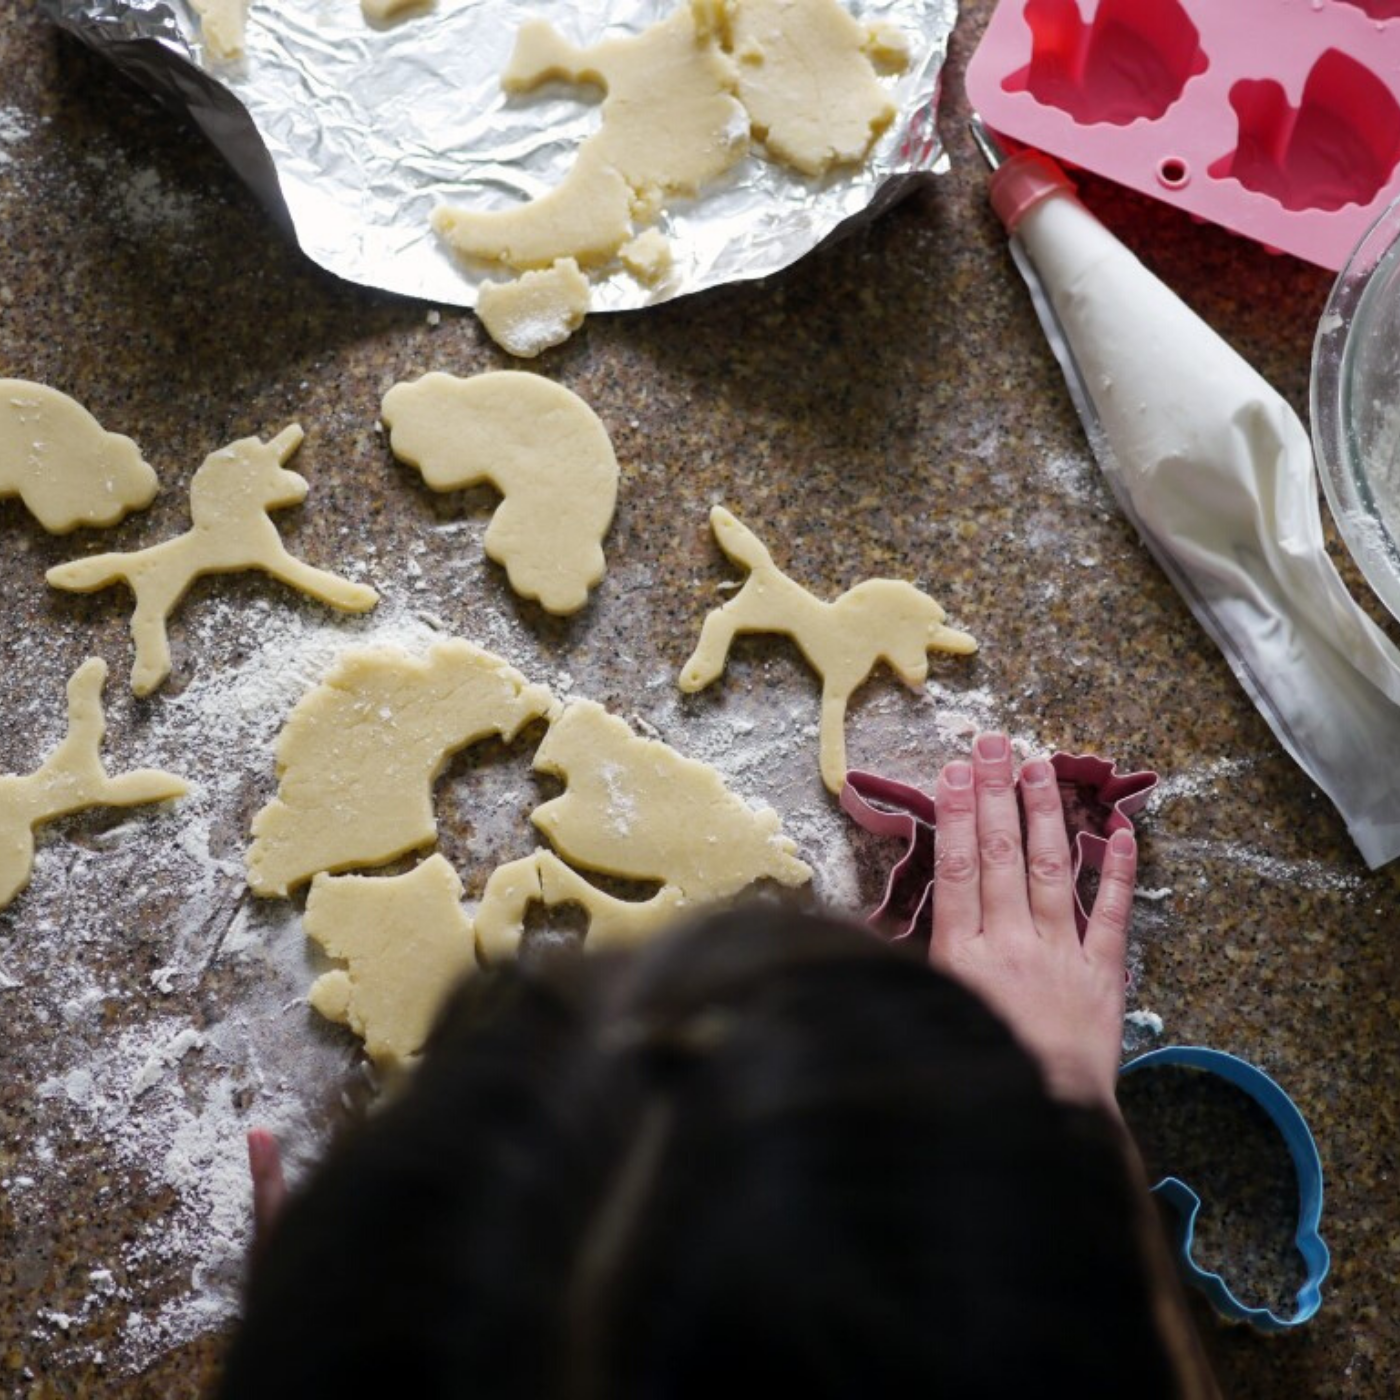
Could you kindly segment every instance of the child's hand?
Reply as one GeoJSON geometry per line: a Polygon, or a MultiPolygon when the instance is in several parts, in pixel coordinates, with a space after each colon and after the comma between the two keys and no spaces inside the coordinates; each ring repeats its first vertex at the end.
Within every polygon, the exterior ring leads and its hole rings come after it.
{"type": "Polygon", "coordinates": [[[1121,1048],[1127,928],[1130,920],[1136,863],[1135,839],[1122,830],[1111,838],[1089,924],[1082,944],[1075,927],[1070,849],[1058,786],[1051,765],[1044,759],[1028,760],[1021,769],[1021,792],[1027,818],[1024,848],[1008,739],[990,732],[976,738],[972,762],[951,762],[938,774],[932,963],[982,996],[1040,1063],[1053,1096],[1116,1110],[1115,1089],[1121,1048]]]}
{"type": "Polygon", "coordinates": [[[254,1225],[254,1249],[259,1250],[265,1247],[285,1201],[286,1189],[278,1141],[272,1133],[262,1129],[253,1129],[248,1132],[246,1141],[252,1186],[254,1225]]]}

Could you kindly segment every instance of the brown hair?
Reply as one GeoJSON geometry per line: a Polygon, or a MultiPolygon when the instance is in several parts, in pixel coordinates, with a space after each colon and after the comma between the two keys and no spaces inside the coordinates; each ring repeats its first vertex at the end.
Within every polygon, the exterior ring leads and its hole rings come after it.
{"type": "Polygon", "coordinates": [[[980,1001],[953,982],[842,923],[767,906],[723,914],[627,957],[571,959],[471,978],[448,1006],[421,1066],[402,1095],[338,1145],[286,1212],[251,1280],[246,1317],[229,1357],[224,1397],[400,1395],[589,1400],[617,1396],[698,1397],[763,1389],[812,1397],[908,1395],[910,1385],[973,1400],[1074,1387],[1083,1395],[1175,1396],[1174,1372],[1153,1316],[1154,1289],[1140,1240],[1142,1207],[1117,1128],[1104,1113],[1051,1101],[1031,1060],[980,1001]]]}

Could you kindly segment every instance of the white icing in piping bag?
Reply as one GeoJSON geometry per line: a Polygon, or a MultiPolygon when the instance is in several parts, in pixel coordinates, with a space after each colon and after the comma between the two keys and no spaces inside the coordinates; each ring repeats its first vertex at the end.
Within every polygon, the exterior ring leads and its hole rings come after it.
{"type": "Polygon", "coordinates": [[[973,132],[995,169],[991,193],[1098,460],[1123,511],[1224,655],[1282,744],[1339,809],[1363,857],[1374,868],[1400,856],[1400,654],[1351,596],[1325,552],[1311,443],[1295,413],[1275,390],[1079,204],[1060,168],[1041,154],[1024,150],[1005,162],[979,123],[973,132]]]}

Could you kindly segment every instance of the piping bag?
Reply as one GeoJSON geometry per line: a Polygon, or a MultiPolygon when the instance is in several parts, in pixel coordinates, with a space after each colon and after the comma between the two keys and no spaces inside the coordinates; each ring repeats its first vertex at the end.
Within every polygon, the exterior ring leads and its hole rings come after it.
{"type": "Polygon", "coordinates": [[[991,197],[1101,468],[1123,512],[1215,643],[1285,749],[1337,807],[1364,859],[1373,869],[1400,856],[1400,653],[1352,598],[1325,552],[1311,442],[1297,416],[1277,392],[1089,213],[1058,166],[1039,152],[1024,149],[1007,158],[978,118],[973,118],[973,136],[992,168],[991,197]]]}

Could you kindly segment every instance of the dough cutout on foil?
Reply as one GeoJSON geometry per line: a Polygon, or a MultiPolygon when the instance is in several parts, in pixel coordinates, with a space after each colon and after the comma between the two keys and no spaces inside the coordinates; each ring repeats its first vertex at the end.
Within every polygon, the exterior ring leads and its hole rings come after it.
{"type": "Polygon", "coordinates": [[[862,26],[835,0],[734,0],[728,45],[738,62],[738,94],[769,157],[810,176],[823,176],[836,166],[861,162],[896,115],[894,103],[876,76],[876,64],[886,71],[902,71],[909,59],[908,48],[896,30],[862,26]]]}
{"type": "Polygon", "coordinates": [[[129,512],[147,507],[158,492],[158,479],[131,438],[104,430],[90,412],[68,395],[44,385],[22,380],[0,378],[0,497],[16,496],[47,531],[58,534],[86,526],[110,527],[129,512]]]}
{"type": "MultiPolygon", "coordinates": [[[[247,18],[254,0],[189,0],[190,6],[199,17],[202,41],[210,58],[221,64],[235,63],[245,57],[247,18]]],[[[433,7],[433,0],[360,0],[360,9],[365,20],[374,25],[384,25],[425,12],[433,7]]],[[[354,0],[339,0],[347,5],[354,0]]],[[[273,0],[258,0],[270,4],[273,0]]]]}
{"type": "Polygon", "coordinates": [[[485,553],[506,569],[513,591],[562,616],[581,609],[606,570],[602,541],[612,521],[620,473],[608,433],[592,409],[573,392],[538,375],[501,370],[463,379],[439,371],[389,389],[380,411],[395,455],[420,471],[431,489],[448,492],[487,482],[504,496],[485,534],[485,553]]]}
{"type": "Polygon", "coordinates": [[[452,754],[492,735],[511,740],[528,721],[549,715],[556,702],[547,689],[532,684],[505,662],[463,640],[451,639],[436,643],[421,658],[396,647],[354,648],[343,653],[326,677],[295,706],[276,743],[278,793],[254,818],[247,860],[250,887],[261,896],[283,896],[318,873],[377,866],[435,842],[437,834],[432,787],[452,754]]]}
{"type": "Polygon", "coordinates": [[[45,575],[52,586],[67,591],[90,593],[124,581],[136,597],[131,630],[136,649],[131,688],[138,695],[149,695],[169,676],[171,665],[166,621],[195,579],[203,575],[258,570],[339,610],[359,613],[370,609],[379,601],[376,591],[305,563],[288,552],[267,513],[303,502],[310,488],[304,478],[282,466],[302,442],[302,429],[294,423],[266,444],[255,437],[239,440],[207,457],[191,481],[190,500],[193,528],[182,535],[136,552],[99,554],[54,566],[45,575]]]}
{"type": "Polygon", "coordinates": [[[557,259],[574,258],[580,266],[596,266],[609,261],[632,236],[634,218],[652,222],[670,196],[692,196],[742,158],[748,148],[748,116],[736,98],[737,72],[719,44],[723,7],[717,0],[693,0],[647,30],[579,49],[546,22],[534,19],[521,27],[501,84],[509,95],[525,94],[552,80],[602,86],[601,127],[582,143],[573,166],[560,184],[541,197],[513,208],[481,211],[442,205],[432,214],[432,226],[459,256],[496,263],[518,272],[552,266],[557,259]]]}
{"type": "Polygon", "coordinates": [[[512,355],[532,356],[567,339],[588,310],[587,283],[580,270],[620,264],[645,285],[656,285],[673,266],[670,250],[656,223],[672,199],[694,197],[740,162],[750,149],[750,132],[762,139],[769,157],[813,178],[863,160],[894,117],[895,107],[875,72],[905,67],[909,54],[896,30],[861,26],[834,0],[690,0],[646,30],[579,48],[542,19],[522,25],[501,83],[507,95],[525,95],[551,80],[603,88],[600,128],[581,143],[572,167],[557,186],[527,203],[500,210],[439,205],[431,225],[458,257],[523,273],[515,283],[482,285],[477,309],[489,334],[512,355]]]}
{"type": "Polygon", "coordinates": [[[41,824],[94,806],[127,807],[175,799],[188,792],[184,779],[157,769],[140,769],[110,777],[99,754],[106,730],[101,698],[108,668],[100,658],[90,658],[76,671],[67,684],[67,735],[34,772],[27,775],[0,775],[0,908],[5,908],[30,881],[35,851],[34,829],[41,824]]]}
{"type": "Polygon", "coordinates": [[[907,582],[884,579],[864,580],[828,604],[779,571],[765,546],[724,507],[715,506],[709,520],[722,552],[750,573],[735,597],[706,616],[698,645],[679,675],[681,690],[696,693],[721,676],[734,638],[741,633],[775,633],[791,637],[823,682],[819,738],[821,775],[830,792],[840,793],[846,777],[845,718],[848,700],[882,660],[909,686],[919,689],[927,679],[929,650],[966,655],[978,649],[974,637],[945,625],[946,612],[936,601],[907,582]]]}
{"type": "Polygon", "coordinates": [[[305,933],[329,956],[346,964],[320,976],[309,991],[309,1004],[327,1019],[342,1024],[364,1040],[366,1052],[380,1067],[397,1068],[409,1063],[422,1049],[446,993],[476,966],[472,924],[462,908],[463,886],[451,863],[436,853],[407,874],[393,877],[318,874],[313,881],[304,916],[305,933]]]}
{"type": "Polygon", "coordinates": [[[219,63],[235,62],[245,56],[246,23],[252,0],[190,0],[191,7],[199,18],[201,37],[206,51],[213,60],[219,63]]]}

